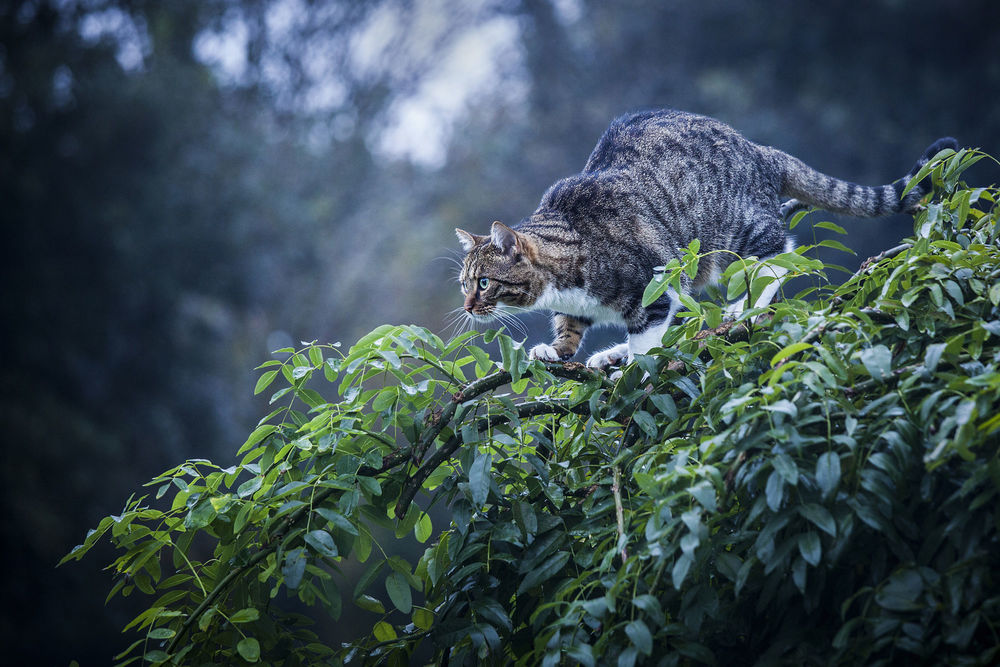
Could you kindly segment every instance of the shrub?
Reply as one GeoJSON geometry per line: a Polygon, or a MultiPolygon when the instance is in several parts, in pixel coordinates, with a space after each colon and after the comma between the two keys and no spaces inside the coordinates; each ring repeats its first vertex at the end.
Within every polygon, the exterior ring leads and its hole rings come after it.
{"type": "MultiPolygon", "coordinates": [[[[686,300],[687,319],[669,331],[663,345],[611,378],[578,365],[531,362],[521,346],[501,333],[467,334],[446,342],[419,326],[382,326],[343,353],[338,346],[310,344],[262,364],[257,393],[281,383],[266,414],[229,467],[190,459],[149,482],[153,495],[130,499],[120,515],[107,517],[65,559],[81,558],[99,539],[109,539],[121,554],[109,567],[119,576],[110,595],[143,592],[152,604],[125,628],[139,637],[118,659],[193,664],[242,662],[408,664],[415,654],[440,664],[880,664],[916,661],[990,665],[998,659],[1000,482],[1000,260],[996,188],[969,188],[958,179],[980,152],[944,152],[924,169],[935,182],[935,197],[914,220],[914,236],[870,261],[839,286],[825,280],[833,268],[798,251],[772,259],[812,282],[802,293],[722,324],[720,302],[686,300]],[[349,604],[373,613],[370,630],[342,646],[327,646],[308,627],[309,619],[281,607],[289,596],[337,620],[349,604]],[[411,534],[428,546],[416,563],[398,555],[394,542],[411,534]],[[365,568],[356,583],[341,576],[347,562],[365,568]],[[492,360],[479,344],[496,341],[502,361],[492,360]]],[[[766,279],[739,261],[726,273],[728,298],[759,290],[766,279]]],[[[684,261],[665,267],[650,295],[697,264],[697,246],[684,261]]]]}

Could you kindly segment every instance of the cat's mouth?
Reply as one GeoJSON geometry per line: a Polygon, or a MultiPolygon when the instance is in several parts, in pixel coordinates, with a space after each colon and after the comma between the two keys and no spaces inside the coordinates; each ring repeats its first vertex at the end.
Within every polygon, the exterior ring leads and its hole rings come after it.
{"type": "Polygon", "coordinates": [[[491,307],[478,308],[474,308],[471,310],[467,311],[468,316],[477,322],[486,323],[490,322],[496,319],[495,307],[489,306],[491,307]]]}
{"type": "Polygon", "coordinates": [[[499,302],[492,304],[485,304],[481,306],[477,306],[465,311],[466,317],[473,322],[493,327],[498,326],[512,334],[525,339],[528,335],[524,326],[516,317],[516,306],[511,312],[511,307],[499,302]]]}

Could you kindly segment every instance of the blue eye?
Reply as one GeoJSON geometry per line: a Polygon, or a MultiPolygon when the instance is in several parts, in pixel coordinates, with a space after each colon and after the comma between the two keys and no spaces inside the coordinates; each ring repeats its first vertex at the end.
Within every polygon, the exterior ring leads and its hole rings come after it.
{"type": "Polygon", "coordinates": [[[490,281],[489,278],[484,277],[479,279],[479,285],[480,289],[485,290],[488,286],[490,281]]]}

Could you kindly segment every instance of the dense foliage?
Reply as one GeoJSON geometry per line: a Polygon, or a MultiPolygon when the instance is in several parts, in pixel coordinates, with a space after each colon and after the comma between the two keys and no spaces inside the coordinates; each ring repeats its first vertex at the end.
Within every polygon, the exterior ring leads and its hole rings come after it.
{"type": "MultiPolygon", "coordinates": [[[[630,109],[667,105],[717,116],[759,142],[780,147],[827,173],[874,185],[903,172],[932,137],[949,134],[995,151],[1000,142],[996,33],[1000,12],[996,0],[875,0],[849,12],[843,4],[764,0],[693,2],[574,0],[171,0],[11,0],[0,3],[0,217],[3,223],[0,347],[8,352],[0,371],[0,421],[3,425],[0,528],[17,546],[0,552],[0,568],[18,575],[7,580],[0,638],[8,662],[28,664],[103,664],[123,624],[140,610],[138,594],[96,611],[91,602],[107,591],[99,566],[111,547],[73,568],[51,569],[81,533],[119,505],[136,483],[190,456],[228,462],[236,442],[264,411],[267,396],[252,396],[253,368],[271,350],[314,338],[354,341],[382,322],[420,322],[438,333],[456,295],[442,286],[452,277],[443,256],[454,243],[453,228],[521,219],[553,181],[579,170],[609,119],[630,109]],[[409,161],[418,149],[432,160],[409,161]]],[[[852,223],[850,245],[864,257],[897,243],[909,221],[900,217],[874,224],[852,223]]],[[[546,335],[547,319],[541,316],[524,319],[532,343],[546,335]]],[[[594,348],[613,334],[606,330],[587,334],[594,348]]],[[[335,641],[351,633],[341,621],[335,641]]]]}
{"type": "MultiPolygon", "coordinates": [[[[152,601],[126,628],[138,638],[118,659],[189,664],[382,662],[401,665],[416,659],[453,664],[751,664],[761,659],[792,664],[880,664],[919,660],[956,664],[993,664],[1000,655],[1000,584],[997,580],[1000,474],[1000,252],[996,188],[969,188],[958,178],[982,153],[947,151],[926,168],[936,185],[935,198],[915,217],[913,237],[870,261],[839,286],[826,281],[828,266],[797,251],[774,258],[810,283],[805,291],[723,325],[720,295],[705,302],[686,300],[687,319],[669,331],[663,347],[609,378],[578,365],[530,362],[522,346],[500,333],[466,334],[447,342],[417,326],[382,326],[344,352],[336,345],[308,344],[263,364],[257,392],[278,388],[264,417],[227,468],[202,459],[187,461],[151,481],[152,494],[129,500],[120,515],[106,517],[66,559],[79,558],[104,538],[121,553],[109,568],[118,576],[110,597],[140,591],[152,601]],[[288,610],[290,597],[338,620],[352,606],[370,612],[370,631],[344,646],[328,646],[309,627],[310,619],[288,610]],[[399,555],[394,543],[412,534],[428,547],[415,563],[399,555]],[[496,340],[502,361],[494,362],[479,344],[496,340]],[[364,571],[355,582],[343,577],[360,563],[364,571]]],[[[760,290],[767,279],[739,261],[727,271],[727,297],[760,290]]],[[[665,267],[651,294],[699,260],[695,247],[683,263],[665,267]]]]}

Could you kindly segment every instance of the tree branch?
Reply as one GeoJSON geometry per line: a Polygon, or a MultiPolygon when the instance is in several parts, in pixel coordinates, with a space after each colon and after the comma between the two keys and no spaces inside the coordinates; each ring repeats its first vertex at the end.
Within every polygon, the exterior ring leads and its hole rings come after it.
{"type": "MultiPolygon", "coordinates": [[[[454,434],[449,440],[439,447],[404,484],[395,511],[397,518],[404,517],[412,501],[423,482],[463,444],[462,438],[454,434]]],[[[586,415],[590,413],[589,406],[586,402],[571,406],[565,401],[532,401],[518,405],[518,417],[522,419],[546,414],[567,413],[586,415]]],[[[477,433],[481,433],[509,420],[505,415],[499,414],[480,417],[475,426],[477,433]]]]}

